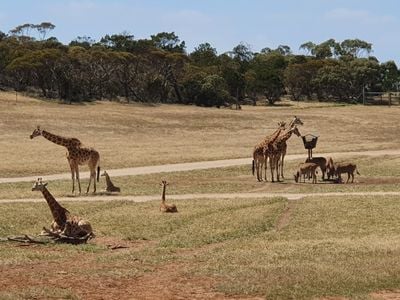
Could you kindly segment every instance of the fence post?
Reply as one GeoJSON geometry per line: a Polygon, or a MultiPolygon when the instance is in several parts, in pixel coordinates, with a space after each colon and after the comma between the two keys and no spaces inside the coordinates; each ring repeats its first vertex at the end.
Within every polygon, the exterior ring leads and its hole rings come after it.
{"type": "Polygon", "coordinates": [[[392,95],[390,91],[389,96],[389,108],[391,105],[391,101],[392,95]]]}
{"type": "Polygon", "coordinates": [[[363,101],[363,105],[365,105],[365,87],[364,85],[362,91],[363,101]]]}

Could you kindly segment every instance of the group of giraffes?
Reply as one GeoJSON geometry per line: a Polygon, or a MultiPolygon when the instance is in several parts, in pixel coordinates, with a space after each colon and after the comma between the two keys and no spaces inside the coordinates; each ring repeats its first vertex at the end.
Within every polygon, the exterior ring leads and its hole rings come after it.
{"type": "Polygon", "coordinates": [[[257,176],[257,181],[263,181],[263,165],[264,169],[265,181],[267,181],[267,163],[269,159],[271,173],[271,181],[274,182],[274,173],[275,171],[277,181],[280,181],[280,177],[284,178],[283,168],[284,170],[284,159],[287,149],[287,140],[291,137],[293,133],[299,137],[302,136],[296,126],[303,125],[303,122],[295,115],[287,127],[285,122],[282,121],[278,123],[278,129],[272,134],[267,136],[259,143],[255,146],[253,151],[252,174],[257,176]]]}
{"type": "MultiPolygon", "coordinates": [[[[72,192],[74,195],[75,189],[75,179],[77,182],[80,195],[81,189],[79,171],[79,165],[88,164],[90,171],[90,178],[86,193],[89,192],[92,180],[93,180],[93,193],[96,193],[96,180],[99,181],[100,171],[100,157],[99,152],[92,148],[88,148],[82,147],[81,141],[76,138],[68,138],[48,132],[37,126],[30,136],[31,139],[41,136],[50,141],[67,149],[67,160],[71,169],[72,185],[72,192]]],[[[51,236],[88,239],[94,237],[94,233],[91,224],[83,218],[71,214],[68,210],[58,203],[54,197],[47,189],[47,183],[42,182],[42,178],[38,178],[31,191],[40,191],[48,204],[53,217],[53,221],[49,229],[44,227],[44,233],[51,236]]],[[[167,182],[164,179],[161,184],[162,190],[161,202],[160,207],[160,211],[173,213],[178,212],[177,207],[173,204],[167,204],[165,198],[167,182]]],[[[120,187],[115,187],[106,171],[103,171],[102,176],[105,176],[107,187],[106,192],[120,192],[120,187]]]]}
{"type": "MultiPolygon", "coordinates": [[[[80,140],[76,138],[68,138],[53,134],[47,131],[43,130],[38,126],[30,136],[31,139],[40,136],[58,145],[64,146],[67,150],[67,160],[71,169],[72,183],[72,193],[75,193],[75,178],[78,184],[79,193],[81,193],[81,187],[79,175],[79,165],[88,164],[90,171],[90,178],[87,190],[88,194],[93,179],[94,192],[96,192],[96,178],[99,182],[100,164],[100,155],[94,148],[83,148],[80,140]]],[[[47,190],[47,183],[42,182],[42,178],[38,178],[31,191],[40,191],[48,204],[53,217],[53,221],[49,229],[43,228],[45,234],[58,237],[81,238],[88,239],[94,237],[94,233],[91,224],[83,218],[71,214],[68,210],[58,203],[52,194],[47,190]]],[[[107,173],[103,174],[108,177],[107,173]]]]}

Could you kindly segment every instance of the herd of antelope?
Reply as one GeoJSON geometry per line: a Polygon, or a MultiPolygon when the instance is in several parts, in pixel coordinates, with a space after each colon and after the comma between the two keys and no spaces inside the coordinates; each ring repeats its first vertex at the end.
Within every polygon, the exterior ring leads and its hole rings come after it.
{"type": "MultiPolygon", "coordinates": [[[[270,161],[271,173],[271,181],[274,182],[274,171],[276,171],[277,180],[280,181],[280,177],[284,178],[284,174],[283,170],[284,164],[284,158],[286,154],[287,146],[286,142],[291,136],[292,131],[298,136],[302,136],[296,126],[304,124],[296,115],[286,128],[286,122],[279,122],[277,131],[267,136],[259,143],[254,147],[253,154],[253,160],[252,169],[253,175],[256,175],[258,181],[263,181],[263,172],[262,168],[264,165],[264,177],[267,182],[267,162],[270,161]]],[[[317,183],[317,169],[320,168],[322,175],[322,181],[331,180],[336,183],[343,183],[342,174],[348,174],[346,184],[351,179],[352,184],[354,181],[354,171],[359,175],[356,164],[349,162],[334,163],[332,157],[312,157],[306,159],[304,163],[299,164],[294,175],[295,182],[299,183],[303,177],[303,183],[306,179],[312,179],[312,183],[317,183]]]]}

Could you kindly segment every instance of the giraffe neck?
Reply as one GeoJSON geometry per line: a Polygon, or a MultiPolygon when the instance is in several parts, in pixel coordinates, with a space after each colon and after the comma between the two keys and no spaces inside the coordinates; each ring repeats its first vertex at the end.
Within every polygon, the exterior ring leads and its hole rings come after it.
{"type": "Polygon", "coordinates": [[[272,136],[271,135],[270,142],[274,143],[272,142],[275,142],[277,140],[282,130],[280,127],[272,136]]]}
{"type": "Polygon", "coordinates": [[[165,204],[165,199],[166,189],[166,185],[163,185],[162,194],[162,200],[161,198],[163,204],[164,202],[165,204]]]}
{"type": "Polygon", "coordinates": [[[68,148],[71,142],[71,139],[56,135],[49,132],[43,130],[42,132],[42,136],[48,140],[58,145],[60,145],[68,148]]]}
{"type": "Polygon", "coordinates": [[[106,179],[106,183],[108,187],[112,187],[113,185],[113,184],[108,174],[105,175],[106,179]]]}
{"type": "Polygon", "coordinates": [[[61,206],[55,199],[47,189],[47,188],[42,189],[42,193],[46,201],[47,202],[53,216],[54,220],[58,225],[62,226],[66,224],[68,210],[61,206]]]}
{"type": "Polygon", "coordinates": [[[290,130],[288,132],[284,134],[279,138],[279,142],[283,143],[287,141],[291,136],[293,132],[294,131],[290,130]]]}

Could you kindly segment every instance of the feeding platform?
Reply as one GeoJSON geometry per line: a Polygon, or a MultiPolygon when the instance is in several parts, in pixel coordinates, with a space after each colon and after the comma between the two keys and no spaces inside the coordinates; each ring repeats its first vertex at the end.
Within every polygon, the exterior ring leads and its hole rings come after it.
{"type": "Polygon", "coordinates": [[[308,134],[303,136],[302,137],[303,142],[305,149],[309,150],[308,151],[308,158],[311,159],[312,157],[312,148],[313,150],[316,146],[318,138],[318,136],[310,134],[308,134]]]}

